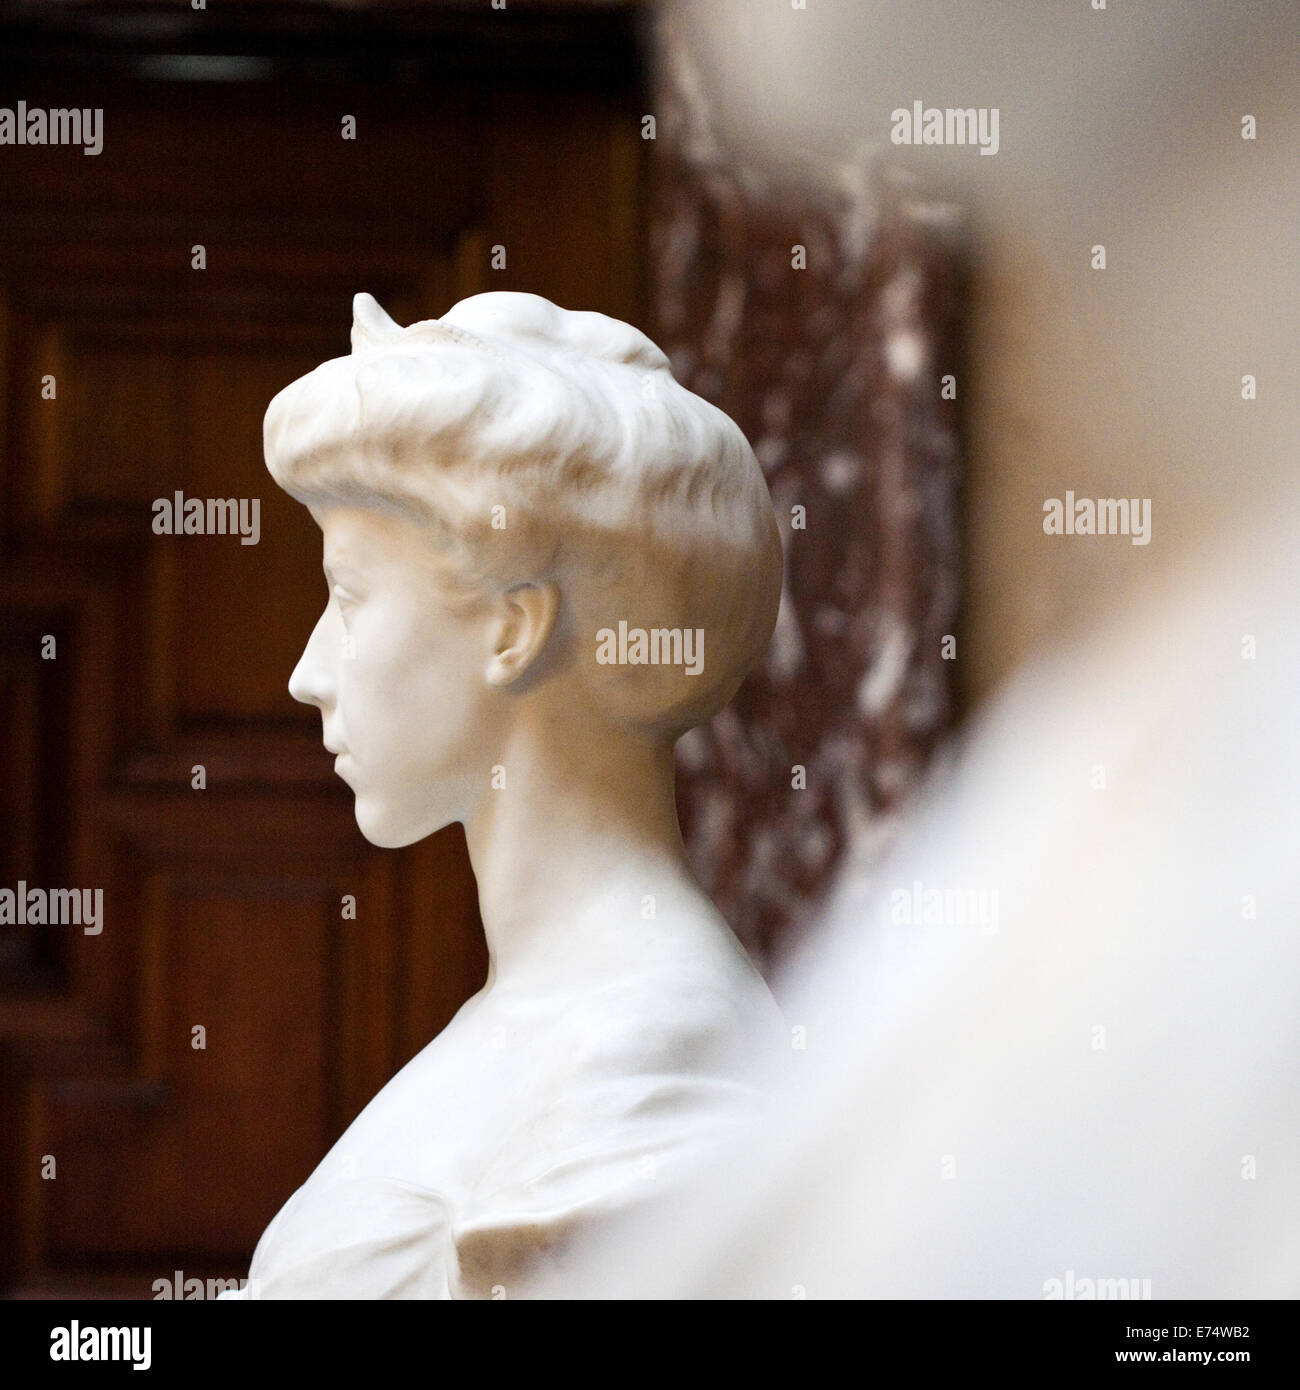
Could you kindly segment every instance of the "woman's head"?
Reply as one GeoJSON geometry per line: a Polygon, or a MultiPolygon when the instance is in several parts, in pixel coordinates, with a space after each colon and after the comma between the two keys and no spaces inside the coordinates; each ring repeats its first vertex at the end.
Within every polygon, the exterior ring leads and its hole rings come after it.
{"type": "MultiPolygon", "coordinates": [[[[491,604],[522,594],[526,609],[546,602],[545,632],[523,669],[498,684],[522,697],[548,679],[578,682],[582,706],[616,726],[671,740],[723,706],[767,645],[780,599],[780,539],[762,474],[742,433],[727,416],[675,382],[663,353],[638,330],[600,314],[565,311],[536,296],[501,292],[464,299],[443,318],[399,329],[367,294],[356,296],[352,355],[327,362],[281,391],[267,409],[264,431],[267,464],[277,483],[310,507],[337,551],[368,552],[390,589],[406,582],[412,619],[423,604],[445,609],[438,621],[467,624],[465,640],[491,604]]],[[[418,646],[448,639],[407,623],[403,664],[439,661],[439,651],[418,646]]],[[[334,621],[343,647],[346,615],[328,610],[317,633],[334,621]]],[[[351,616],[364,626],[362,606],[351,596],[351,616]]],[[[349,749],[365,735],[355,726],[347,731],[349,749]]],[[[340,667],[346,683],[360,673],[340,667]]]]}

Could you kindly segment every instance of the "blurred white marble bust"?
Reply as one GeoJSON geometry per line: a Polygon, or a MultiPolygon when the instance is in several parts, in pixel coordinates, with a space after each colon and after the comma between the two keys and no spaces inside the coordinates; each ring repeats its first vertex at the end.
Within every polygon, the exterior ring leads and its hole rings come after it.
{"type": "Polygon", "coordinates": [[[788,1048],[783,1021],[765,984],[686,867],[674,806],[673,743],[724,705],[767,646],[781,592],[781,544],[765,482],[743,434],[727,416],[674,381],[665,355],[636,328],[595,313],[565,311],[534,295],[489,292],[463,301],[442,318],[399,328],[368,294],[355,297],[351,355],[325,363],[275,396],[265,417],[266,462],[276,482],[308,507],[323,532],[328,601],[289,684],[293,697],[321,709],[324,741],[355,798],[357,825],[376,846],[406,846],[457,820],[464,823],[491,960],[486,987],[374,1098],[262,1235],[244,1297],[508,1297],[532,1272],[562,1270],[567,1238],[602,1217],[642,1204],[696,1166],[762,1103],[763,1080],[788,1048]]]}

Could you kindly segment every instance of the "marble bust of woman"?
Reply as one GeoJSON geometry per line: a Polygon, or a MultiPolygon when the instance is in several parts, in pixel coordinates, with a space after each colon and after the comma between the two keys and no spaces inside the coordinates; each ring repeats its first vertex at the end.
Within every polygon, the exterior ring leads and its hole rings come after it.
{"type": "Polygon", "coordinates": [[[351,355],[326,362],[276,395],[265,416],[265,456],[274,481],[309,508],[322,533],[328,601],[289,683],[293,698],[316,706],[362,833],[378,847],[406,846],[457,820],[464,824],[491,961],[486,986],[377,1094],[261,1236],[242,1297],[511,1297],[533,1273],[562,1271],[567,1242],[586,1226],[653,1197],[749,1118],[788,1045],[785,1025],[765,984],[686,866],[674,806],[673,743],[724,705],[768,644],[780,598],[782,549],[769,496],[751,448],[730,418],[675,382],[665,355],[636,328],[596,313],[566,311],[532,294],[486,293],[461,301],[442,318],[399,328],[368,294],[355,297],[351,355]]]}

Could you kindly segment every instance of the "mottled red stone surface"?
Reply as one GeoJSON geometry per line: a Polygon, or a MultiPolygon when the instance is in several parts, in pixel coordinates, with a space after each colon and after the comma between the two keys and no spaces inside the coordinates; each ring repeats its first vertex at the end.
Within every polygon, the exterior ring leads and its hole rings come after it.
{"type": "Polygon", "coordinates": [[[651,237],[654,333],[682,382],[723,409],[743,427],[765,472],[782,530],[786,561],[782,613],[766,658],[725,711],[679,744],[679,809],[692,863],[716,903],[756,957],[771,960],[796,939],[833,874],[850,833],[887,848],[898,810],[952,724],[952,661],[942,657],[943,637],[954,632],[959,594],[958,401],[941,398],[941,377],[960,374],[961,224],[952,208],[924,202],[885,170],[863,170],[856,193],[819,191],[818,178],[766,177],[736,163],[673,84],[670,52],[659,80],[651,237]],[[805,247],[806,269],[794,269],[795,247],[805,247]]]}

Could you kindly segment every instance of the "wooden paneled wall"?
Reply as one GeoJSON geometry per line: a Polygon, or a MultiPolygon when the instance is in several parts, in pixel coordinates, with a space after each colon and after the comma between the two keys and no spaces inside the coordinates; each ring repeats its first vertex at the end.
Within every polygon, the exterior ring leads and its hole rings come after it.
{"type": "Polygon", "coordinates": [[[368,847],[319,741],[319,716],[291,702],[285,683],[325,597],[316,529],[305,511],[276,490],[262,464],[261,417],[273,393],[321,360],[347,352],[351,295],[369,289],[399,321],[442,314],[459,296],[510,287],[640,322],[642,248],[640,103],[634,88],[546,87],[524,71],[494,78],[490,52],[472,83],[368,81],[339,70],[229,82],[164,80],[147,61],[135,73],[20,69],[5,87],[31,105],[104,108],[103,154],[58,148],[0,148],[0,886],[102,888],[104,928],[0,927],[0,1278],[11,1293],[120,1292],[148,1297],[154,1278],[242,1274],[261,1229],[375,1091],[444,1025],[485,972],[474,888],[459,828],[400,853],[368,847]],[[261,499],[261,538],[153,535],[152,502],[179,490],[188,497],[261,499]],[[342,115],[357,116],[357,140],[341,139],[342,115]],[[506,247],[506,269],[489,268],[495,245],[506,247]],[[343,896],[356,896],[356,920],[342,917],[343,896]]]}

